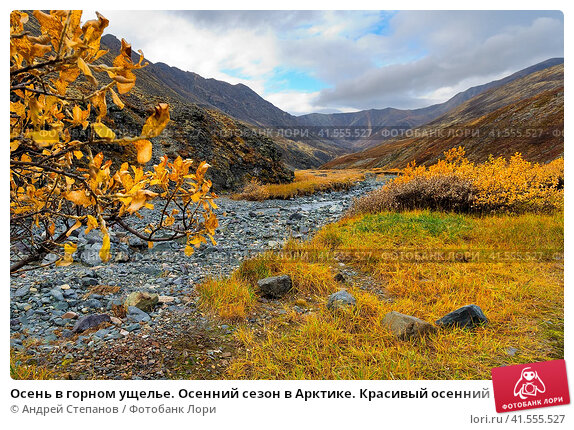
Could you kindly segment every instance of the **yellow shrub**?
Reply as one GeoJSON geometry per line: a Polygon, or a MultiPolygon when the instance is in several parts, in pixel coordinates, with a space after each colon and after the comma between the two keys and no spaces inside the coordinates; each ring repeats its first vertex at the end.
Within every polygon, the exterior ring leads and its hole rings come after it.
{"type": "Polygon", "coordinates": [[[463,212],[475,211],[482,212],[548,212],[560,209],[563,205],[564,159],[560,158],[543,165],[524,160],[519,152],[509,159],[490,157],[485,163],[474,163],[467,160],[463,147],[458,147],[445,152],[445,158],[430,166],[417,166],[414,162],[408,165],[397,178],[383,187],[356,201],[351,212],[355,214],[379,212],[386,210],[400,210],[421,208],[452,210],[463,212]]]}

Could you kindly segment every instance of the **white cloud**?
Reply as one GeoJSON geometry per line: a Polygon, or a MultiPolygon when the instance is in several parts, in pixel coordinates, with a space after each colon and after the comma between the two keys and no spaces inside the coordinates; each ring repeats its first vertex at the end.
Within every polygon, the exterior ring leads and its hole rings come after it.
{"type": "Polygon", "coordinates": [[[363,109],[374,107],[386,107],[411,108],[425,106],[431,100],[435,102],[445,101],[456,93],[470,86],[488,82],[494,76],[498,78],[551,57],[563,55],[563,26],[560,17],[537,17],[530,14],[529,20],[522,14],[515,15],[511,12],[459,12],[435,12],[425,16],[422,12],[406,12],[395,15],[394,25],[400,28],[390,37],[400,44],[406,41],[418,46],[427,53],[417,60],[364,69],[361,76],[340,81],[332,88],[323,90],[317,99],[319,104],[335,106],[343,103],[363,109]],[[430,27],[425,32],[423,25],[428,21],[430,27]],[[491,21],[498,22],[499,26],[493,26],[491,21]],[[505,21],[501,20],[501,15],[507,17],[505,21]],[[435,28],[437,21],[441,26],[435,28]]]}
{"type": "Polygon", "coordinates": [[[203,76],[247,85],[280,108],[296,114],[317,111],[396,107],[411,108],[445,100],[457,92],[554,56],[563,56],[563,18],[559,12],[526,11],[403,11],[387,15],[375,11],[105,11],[103,15],[110,19],[109,32],[130,41],[135,48],[141,48],[151,61],[160,61],[203,76]],[[325,89],[298,91],[287,82],[285,88],[278,88],[277,69],[301,70],[324,83],[325,89]],[[384,27],[382,32],[373,31],[384,27]]]}
{"type": "Polygon", "coordinates": [[[313,100],[318,96],[318,92],[309,93],[294,91],[283,91],[281,92],[272,93],[267,95],[266,99],[273,104],[283,110],[291,113],[295,115],[303,114],[319,110],[313,100]]]}

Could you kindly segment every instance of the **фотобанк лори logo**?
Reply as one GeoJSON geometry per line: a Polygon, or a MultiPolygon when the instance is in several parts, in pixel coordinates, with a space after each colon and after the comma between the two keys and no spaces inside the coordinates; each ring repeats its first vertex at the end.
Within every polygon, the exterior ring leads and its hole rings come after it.
{"type": "Polygon", "coordinates": [[[492,379],[496,408],[497,412],[505,412],[561,405],[570,403],[566,369],[564,360],[552,360],[552,361],[492,368],[492,379]]]}

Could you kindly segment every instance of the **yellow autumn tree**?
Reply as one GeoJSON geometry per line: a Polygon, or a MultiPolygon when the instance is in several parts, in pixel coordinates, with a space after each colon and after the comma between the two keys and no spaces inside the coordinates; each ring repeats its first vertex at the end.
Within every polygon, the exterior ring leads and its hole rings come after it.
{"type": "Polygon", "coordinates": [[[110,259],[110,227],[121,229],[146,241],[152,246],[155,241],[186,240],[185,254],[190,255],[193,249],[209,239],[214,242],[213,235],[218,223],[212,209],[216,207],[210,181],[204,177],[210,165],[202,161],[194,170],[192,160],[178,158],[170,161],[165,157],[151,169],[144,166],[152,159],[152,144],[149,139],[159,136],[170,120],[169,107],[166,103],[159,103],[143,125],[139,135],[118,137],[107,120],[107,104],[109,100],[120,109],[124,108],[122,97],[135,86],[136,76],[133,71],[146,66],[140,50],[138,62],[133,61],[131,46],[122,39],[121,50],[110,66],[101,59],[108,52],[100,48],[100,39],[109,21],[98,13],[96,19],[81,23],[82,11],[33,11],[33,18],[21,11],[13,11],[10,16],[10,196],[11,272],[16,272],[50,253],[60,255],[55,264],[62,266],[72,264],[76,246],[69,238],[75,229],[99,230],[103,239],[99,255],[103,263],[110,259]],[[115,163],[94,149],[108,146],[131,146],[137,158],[132,165],[115,163]],[[129,222],[129,215],[142,217],[141,211],[159,211],[156,220],[139,229],[129,222]],[[26,25],[29,19],[36,19],[40,30],[31,32],[26,25]]]}

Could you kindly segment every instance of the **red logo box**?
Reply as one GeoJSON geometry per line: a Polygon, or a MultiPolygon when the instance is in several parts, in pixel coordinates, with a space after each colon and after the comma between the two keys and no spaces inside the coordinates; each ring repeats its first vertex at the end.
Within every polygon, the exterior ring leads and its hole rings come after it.
{"type": "Polygon", "coordinates": [[[515,365],[495,368],[491,370],[496,409],[498,413],[561,405],[570,403],[565,360],[554,360],[552,361],[515,365]]]}

